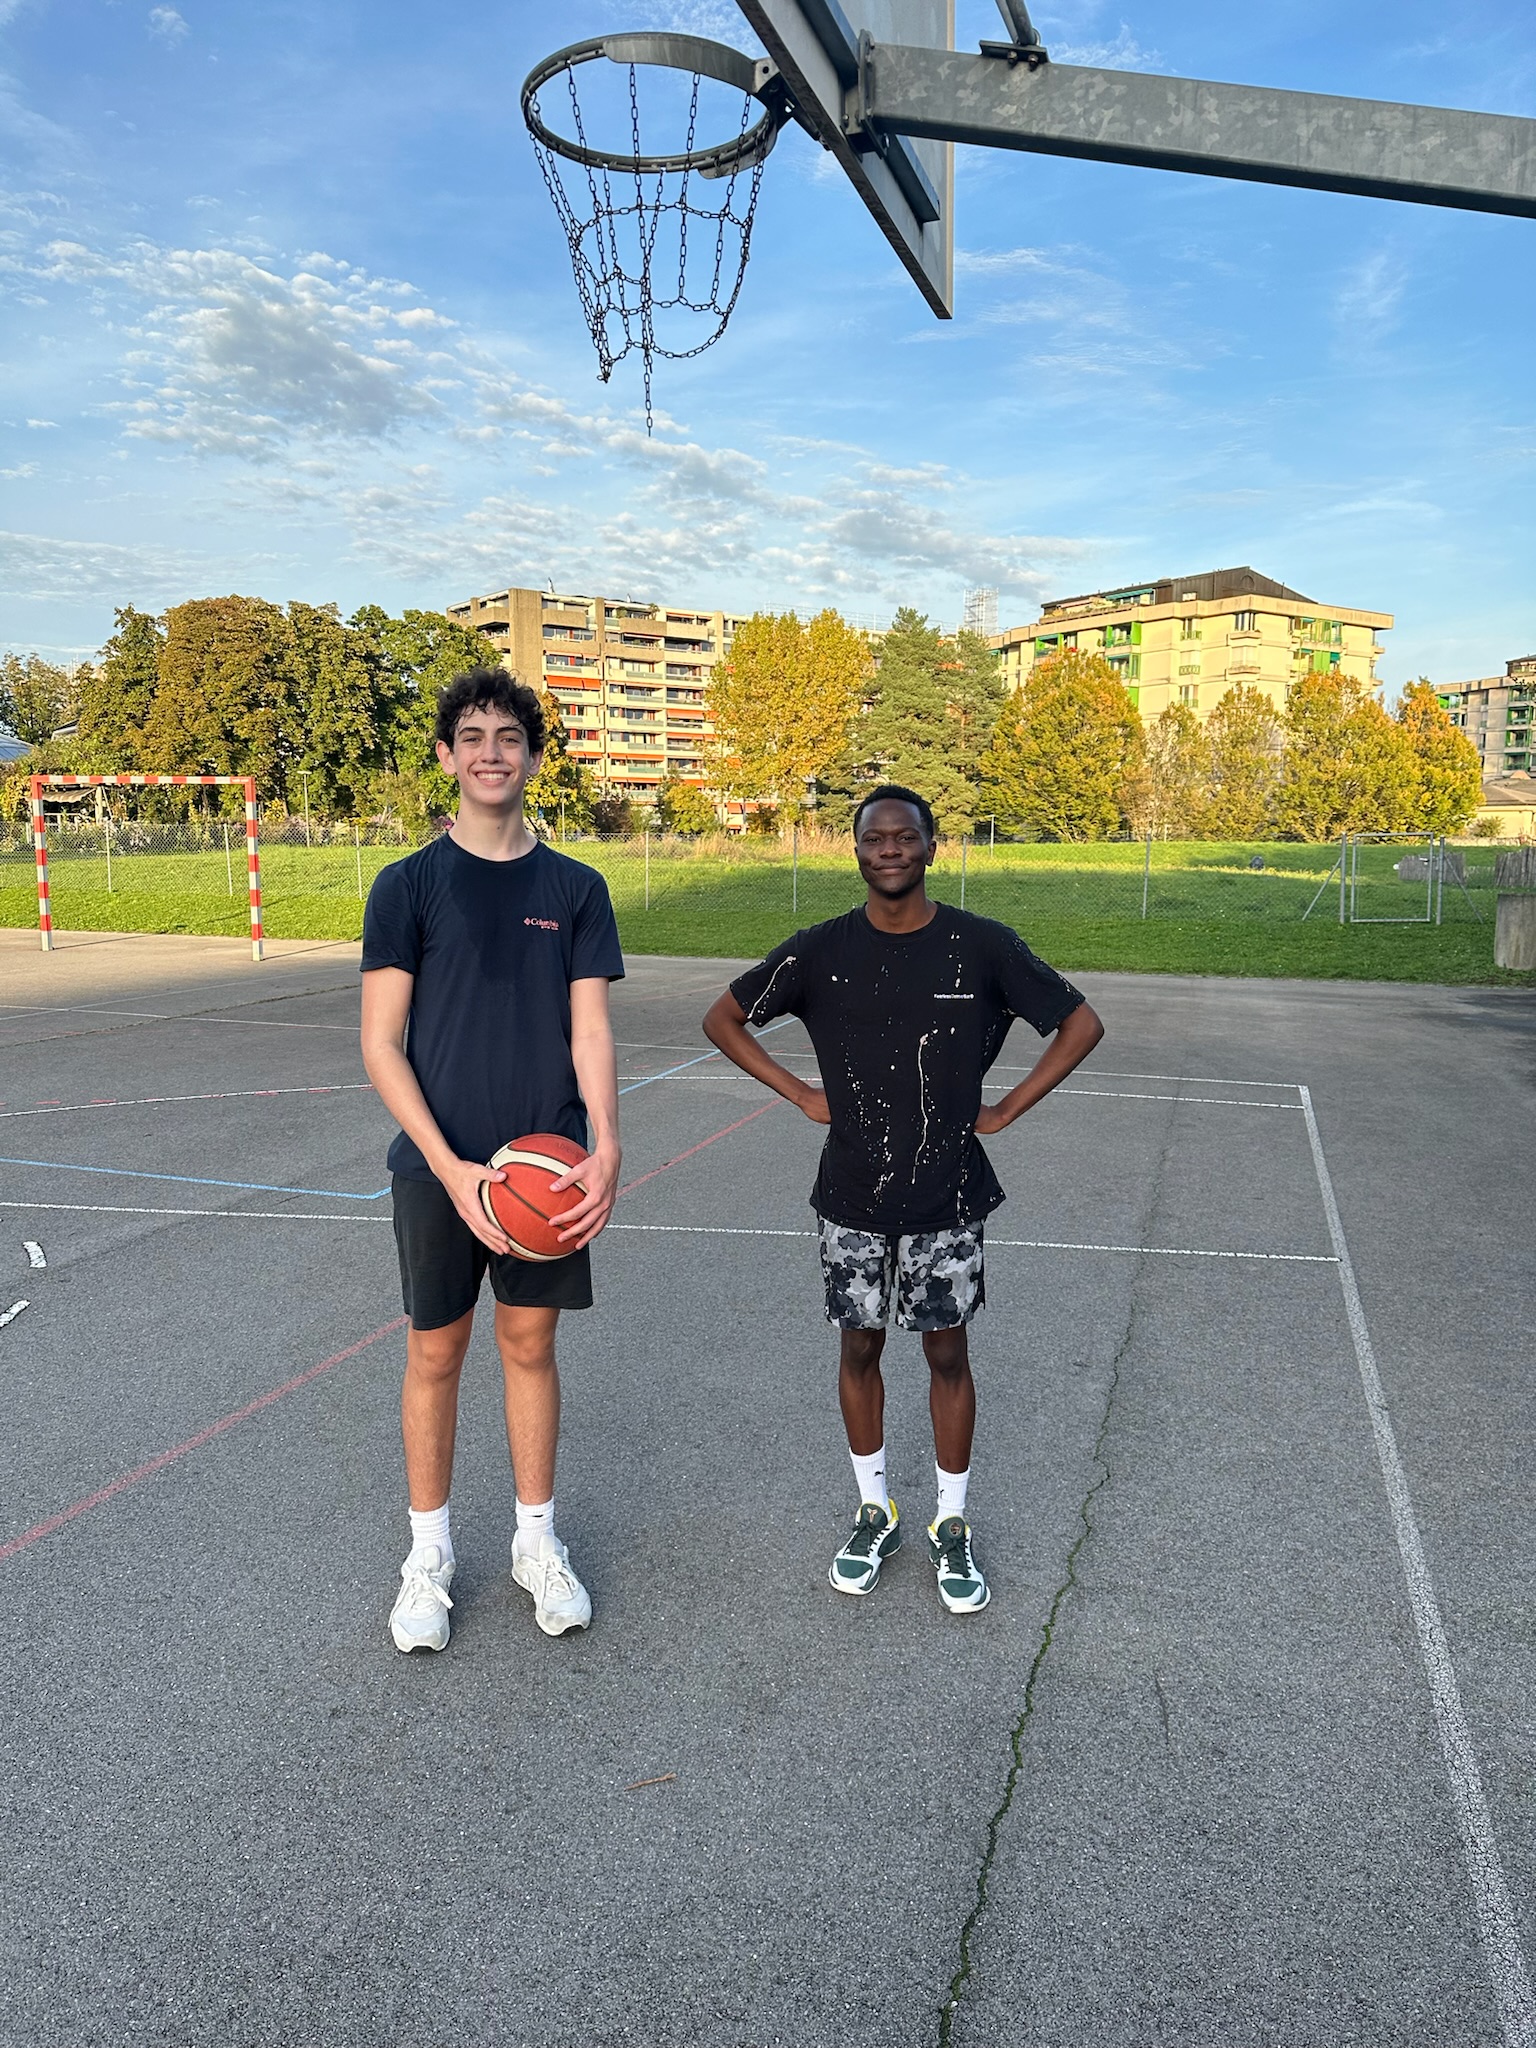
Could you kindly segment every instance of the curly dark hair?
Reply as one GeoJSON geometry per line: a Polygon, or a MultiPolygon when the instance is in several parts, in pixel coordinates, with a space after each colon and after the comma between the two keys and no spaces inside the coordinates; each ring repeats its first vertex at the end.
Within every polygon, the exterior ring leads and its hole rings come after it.
{"type": "Polygon", "coordinates": [[[516,720],[525,733],[529,754],[541,754],[547,741],[544,709],[536,692],[500,666],[481,666],[461,674],[439,692],[435,726],[435,739],[452,749],[459,724],[468,712],[493,709],[516,720]]]}
{"type": "Polygon", "coordinates": [[[852,823],[853,835],[857,838],[860,821],[865,810],[875,803],[887,800],[899,800],[916,808],[930,842],[936,837],[936,826],[933,812],[929,804],[921,795],[906,787],[892,784],[881,784],[864,796],[854,813],[852,823]]]}

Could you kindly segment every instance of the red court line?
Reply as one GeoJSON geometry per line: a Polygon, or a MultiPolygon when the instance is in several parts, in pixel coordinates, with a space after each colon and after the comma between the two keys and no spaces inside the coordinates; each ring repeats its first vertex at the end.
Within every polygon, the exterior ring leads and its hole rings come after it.
{"type": "Polygon", "coordinates": [[[67,1525],[72,1520],[153,1475],[390,1334],[405,1326],[406,1318],[401,1316],[222,1418],[180,1444],[161,1453],[0,1546],[0,1563],[67,1525]]]}
{"type": "MultiPolygon", "coordinates": [[[[157,1473],[334,1367],[404,1326],[408,1318],[401,1316],[212,1424],[190,1438],[115,1479],[51,1517],[0,1545],[0,1564],[63,1527],[69,1522],[157,1473]]],[[[778,1106],[777,1097],[620,1188],[616,1200],[778,1106]]]]}
{"type": "Polygon", "coordinates": [[[778,1105],[779,1098],[775,1098],[764,1105],[665,1162],[660,1166],[619,1188],[614,1200],[620,1199],[648,1181],[744,1126],[778,1105]]]}

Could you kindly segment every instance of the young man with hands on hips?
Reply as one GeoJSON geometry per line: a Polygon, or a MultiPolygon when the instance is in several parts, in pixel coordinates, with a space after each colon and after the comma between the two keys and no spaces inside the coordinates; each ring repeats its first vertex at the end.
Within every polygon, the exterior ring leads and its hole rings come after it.
{"type": "Polygon", "coordinates": [[[1004,1130],[1065,1079],[1099,1042],[1104,1028],[1079,991],[1033,954],[1011,927],[930,900],[924,884],[937,847],[933,812],[920,794],[887,784],[866,796],[853,817],[856,858],[868,892],[864,906],[795,935],[731,984],[704,1018],[704,1032],[725,1055],[829,1130],[811,1200],[818,1215],[827,1318],[840,1328],[839,1396],[861,1502],[852,1532],[831,1562],[829,1581],[841,1593],[867,1595],[901,1538],[901,1523],[886,1483],[881,1361],[887,1320],[920,1334],[930,1377],[938,1507],[926,1535],[940,1600],[951,1613],[978,1612],[991,1598],[965,1519],[976,1406],[966,1327],[984,1302],[984,1220],[1005,1196],[978,1138],[1004,1130]],[[1052,1040],[1026,1078],[991,1106],[982,1102],[982,1085],[1016,1017],[1052,1040]],[[813,1085],[775,1061],[747,1028],[790,1013],[802,1019],[817,1055],[822,1085],[813,1085]]]}

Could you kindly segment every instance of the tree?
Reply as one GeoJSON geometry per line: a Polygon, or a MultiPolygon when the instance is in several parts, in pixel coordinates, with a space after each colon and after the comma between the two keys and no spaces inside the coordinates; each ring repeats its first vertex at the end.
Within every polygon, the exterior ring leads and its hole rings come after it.
{"type": "Polygon", "coordinates": [[[979,764],[985,806],[994,810],[1000,824],[1049,840],[1078,841],[1101,838],[1119,829],[1142,772],[1143,738],[1136,708],[1114,669],[1099,655],[1069,648],[1038,663],[999,719],[990,744],[979,764]]]}
{"type": "Polygon", "coordinates": [[[628,797],[620,793],[600,798],[594,805],[592,824],[595,831],[603,835],[628,836],[638,829],[635,809],[628,797]]]}
{"type": "Polygon", "coordinates": [[[77,714],[80,671],[68,670],[47,662],[34,651],[24,658],[11,651],[0,662],[0,722],[19,739],[33,746],[47,743],[57,729],[72,722],[77,714]]]}
{"type": "Polygon", "coordinates": [[[263,599],[234,596],[190,601],[167,611],[155,692],[144,725],[143,749],[159,769],[202,774],[255,775],[265,799],[285,797],[287,771],[304,746],[301,714],[288,655],[287,624],[281,609],[263,599]]]}
{"type": "Polygon", "coordinates": [[[1426,677],[1406,687],[1397,709],[1397,719],[1415,758],[1416,779],[1406,811],[1405,828],[1445,835],[1462,831],[1476,813],[1482,797],[1481,762],[1476,748],[1468,736],[1455,726],[1426,677]]]}
{"type": "Polygon", "coordinates": [[[336,607],[291,602],[286,609],[286,655],[291,703],[298,716],[298,731],[288,736],[282,765],[283,793],[291,809],[296,809],[307,786],[309,802],[323,812],[355,814],[372,778],[381,764],[379,706],[374,673],[361,635],[342,623],[336,607]]]}
{"type": "Polygon", "coordinates": [[[546,721],[546,742],[542,765],[525,790],[525,808],[542,815],[552,828],[563,819],[566,829],[583,830],[590,826],[597,793],[588,767],[569,753],[566,729],[556,701],[548,694],[540,693],[546,721]]]}
{"type": "Polygon", "coordinates": [[[950,642],[916,610],[901,608],[880,644],[873,705],[855,737],[858,750],[881,778],[917,789],[931,804],[941,831],[966,835],[973,830],[977,810],[979,764],[1006,696],[996,657],[981,636],[964,632],[950,642]]]}
{"type": "Polygon", "coordinates": [[[1281,831],[1290,838],[1315,841],[1337,837],[1342,831],[1391,831],[1401,829],[1411,809],[1416,781],[1416,756],[1403,728],[1387,714],[1369,685],[1336,669],[1302,676],[1292,687],[1284,718],[1285,747],[1274,812],[1281,831]]]}
{"type": "Polygon", "coordinates": [[[144,732],[159,683],[159,662],[165,639],[160,619],[129,606],[115,610],[115,627],[95,667],[83,673],[79,723],[80,749],[91,773],[155,771],[158,765],[145,755],[144,732]]]}
{"type": "Polygon", "coordinates": [[[377,606],[365,606],[349,622],[359,636],[373,672],[382,764],[372,783],[372,799],[386,809],[417,822],[452,809],[455,799],[453,782],[441,772],[434,752],[434,729],[439,691],[459,675],[494,658],[482,636],[439,614],[408,610],[396,619],[377,606]]]}
{"type": "Polygon", "coordinates": [[[830,770],[844,752],[849,728],[869,686],[873,666],[868,641],[829,608],[804,625],[794,614],[757,614],[737,627],[728,659],[715,668],[710,695],[716,730],[716,780],[722,789],[746,798],[772,798],[792,808],[802,802],[807,786],[830,770]]]}
{"type": "Polygon", "coordinates": [[[713,802],[703,787],[686,782],[670,770],[658,793],[657,814],[663,831],[686,836],[695,836],[717,830],[719,823],[713,802]]]}
{"type": "Polygon", "coordinates": [[[1210,768],[1210,748],[1197,714],[1186,704],[1169,704],[1145,734],[1141,771],[1128,779],[1127,792],[1131,822],[1138,833],[1174,837],[1189,837],[1207,799],[1210,768]]]}
{"type": "Polygon", "coordinates": [[[1281,767],[1281,726],[1269,696],[1255,688],[1240,684],[1230,687],[1209,714],[1204,730],[1209,754],[1208,793],[1193,827],[1200,835],[1214,839],[1249,840],[1268,836],[1274,831],[1273,804],[1281,767]]]}

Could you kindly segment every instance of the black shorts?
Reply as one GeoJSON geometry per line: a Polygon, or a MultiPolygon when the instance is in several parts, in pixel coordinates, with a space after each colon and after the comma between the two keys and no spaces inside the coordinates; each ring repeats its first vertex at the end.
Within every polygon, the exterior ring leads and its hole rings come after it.
{"type": "Polygon", "coordinates": [[[582,1309],[593,1305],[589,1248],[542,1263],[494,1253],[465,1225],[443,1185],[435,1178],[424,1180],[395,1175],[392,1179],[393,1215],[405,1312],[413,1328],[424,1331],[441,1328],[458,1320],[475,1306],[488,1267],[495,1300],[503,1305],[582,1309]]]}

